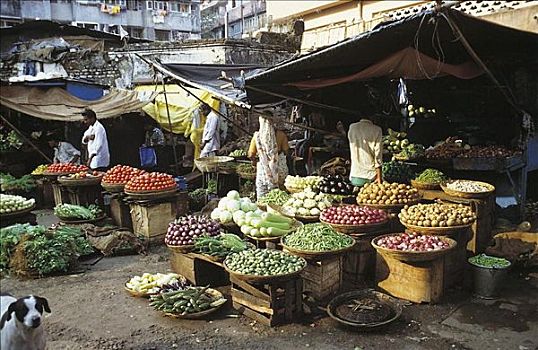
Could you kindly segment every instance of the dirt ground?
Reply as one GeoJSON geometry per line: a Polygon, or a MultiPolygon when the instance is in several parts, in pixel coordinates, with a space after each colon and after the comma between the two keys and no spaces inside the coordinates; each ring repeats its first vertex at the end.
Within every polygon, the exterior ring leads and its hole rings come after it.
{"type": "Polygon", "coordinates": [[[436,305],[409,305],[405,307],[401,318],[386,328],[366,333],[344,328],[327,316],[315,320],[306,319],[300,324],[268,328],[236,314],[228,305],[208,320],[180,320],[163,317],[149,306],[147,300],[132,297],[123,290],[123,285],[131,276],[148,272],[165,272],[170,270],[167,250],[161,247],[152,249],[148,256],[128,256],[105,258],[83,273],[33,280],[1,279],[0,290],[18,296],[33,294],[48,298],[52,311],[43,323],[48,335],[48,349],[234,349],[446,349],[498,349],[533,350],[538,348],[538,274],[534,273],[513,271],[502,292],[502,298],[495,300],[480,300],[461,290],[449,290],[442,302],[436,305]]]}

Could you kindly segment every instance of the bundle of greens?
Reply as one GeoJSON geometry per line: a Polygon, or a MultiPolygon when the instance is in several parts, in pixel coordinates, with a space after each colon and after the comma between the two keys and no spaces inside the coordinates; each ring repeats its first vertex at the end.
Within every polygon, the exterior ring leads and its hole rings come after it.
{"type": "Polygon", "coordinates": [[[15,192],[19,191],[28,192],[34,189],[36,185],[35,181],[31,175],[25,175],[18,179],[15,177],[9,174],[0,173],[0,187],[3,192],[15,192]]]}
{"type": "Polygon", "coordinates": [[[87,207],[77,205],[69,204],[60,204],[55,207],[54,210],[55,215],[63,219],[78,220],[92,220],[97,218],[102,215],[101,209],[97,206],[93,204],[87,207]]]}

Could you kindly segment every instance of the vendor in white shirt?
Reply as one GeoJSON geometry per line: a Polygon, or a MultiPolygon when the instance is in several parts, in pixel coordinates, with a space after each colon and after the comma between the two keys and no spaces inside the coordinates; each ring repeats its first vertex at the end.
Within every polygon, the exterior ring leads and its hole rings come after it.
{"type": "Polygon", "coordinates": [[[59,141],[55,136],[50,136],[48,139],[48,143],[51,148],[54,149],[54,156],[53,163],[61,163],[80,164],[80,155],[81,155],[80,151],[76,149],[73,145],[69,143],[64,141],[59,141]]]}
{"type": "Polygon", "coordinates": [[[104,171],[109,167],[110,159],[107,136],[106,131],[102,124],[98,121],[95,112],[88,108],[82,112],[84,124],[88,127],[83,136],[82,143],[87,145],[88,156],[87,165],[90,168],[94,170],[104,171]]]}
{"type": "Polygon", "coordinates": [[[200,156],[203,157],[207,157],[216,156],[216,152],[220,149],[220,120],[219,115],[212,110],[205,104],[201,109],[203,115],[207,114],[206,121],[204,127],[202,139],[202,150],[200,156]]]}
{"type": "Polygon", "coordinates": [[[348,133],[348,137],[350,145],[351,161],[351,166],[350,179],[352,184],[357,187],[361,187],[368,183],[373,182],[382,183],[382,132],[381,128],[373,123],[370,117],[365,116],[358,122],[350,125],[348,133]]]}

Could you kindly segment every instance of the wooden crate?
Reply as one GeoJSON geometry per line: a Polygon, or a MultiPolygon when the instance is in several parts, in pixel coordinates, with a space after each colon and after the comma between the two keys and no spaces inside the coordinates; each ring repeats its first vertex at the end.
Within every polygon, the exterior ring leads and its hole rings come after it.
{"type": "Polygon", "coordinates": [[[304,290],[306,292],[314,298],[318,300],[325,300],[339,291],[342,286],[343,276],[343,256],[338,256],[333,258],[317,261],[307,261],[307,265],[301,274],[304,290]]]}
{"type": "Polygon", "coordinates": [[[163,203],[145,205],[147,204],[130,203],[130,210],[134,234],[146,238],[144,239],[154,240],[160,237],[164,239],[169,223],[176,218],[176,207],[175,202],[165,202],[163,203]]]}
{"type": "Polygon", "coordinates": [[[196,285],[209,285],[213,287],[224,286],[230,284],[230,279],[228,274],[224,269],[221,263],[210,260],[204,255],[192,253],[179,253],[171,250],[171,266],[173,271],[185,277],[192,283],[196,285]]]}
{"type": "Polygon", "coordinates": [[[121,196],[115,195],[110,199],[110,205],[111,217],[113,221],[114,225],[127,228],[132,229],[133,227],[132,219],[130,211],[130,206],[124,202],[121,196]]]}
{"type": "Polygon", "coordinates": [[[66,203],[70,203],[69,196],[67,192],[63,186],[56,182],[52,182],[51,184],[54,200],[54,205],[57,206],[66,203]]]}
{"type": "Polygon", "coordinates": [[[444,288],[443,284],[444,264],[444,258],[423,262],[403,262],[378,253],[376,257],[376,282],[378,287],[382,290],[396,297],[418,303],[426,302],[431,303],[435,303],[439,301],[443,294],[444,288]]]}
{"type": "Polygon", "coordinates": [[[234,309],[246,316],[262,324],[269,326],[273,326],[300,321],[303,315],[302,300],[303,283],[301,278],[296,278],[285,281],[274,282],[262,284],[252,284],[229,276],[232,284],[231,293],[234,309]]]}
{"type": "Polygon", "coordinates": [[[444,256],[444,288],[459,286],[463,285],[463,278],[466,265],[467,265],[468,249],[467,243],[471,239],[472,233],[470,230],[466,230],[447,236],[453,239],[457,242],[457,247],[444,256]]]}
{"type": "Polygon", "coordinates": [[[344,283],[352,286],[361,285],[366,281],[374,281],[376,258],[376,252],[371,243],[372,239],[381,234],[380,232],[365,237],[353,236],[356,241],[355,246],[348,252],[344,256],[343,274],[344,283]]]}
{"type": "Polygon", "coordinates": [[[86,206],[93,204],[103,206],[103,200],[102,189],[100,184],[93,186],[64,187],[64,191],[66,191],[68,196],[69,202],[71,204],[77,205],[86,206]]]}

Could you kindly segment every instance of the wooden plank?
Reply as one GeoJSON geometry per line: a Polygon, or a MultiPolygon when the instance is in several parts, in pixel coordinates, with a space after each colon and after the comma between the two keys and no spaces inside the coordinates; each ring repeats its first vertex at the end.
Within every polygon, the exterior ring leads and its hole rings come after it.
{"type": "Polygon", "coordinates": [[[296,317],[301,317],[303,313],[303,305],[302,301],[303,295],[303,282],[301,278],[299,278],[295,280],[295,311],[296,317]]]}
{"type": "Polygon", "coordinates": [[[245,316],[255,320],[257,322],[267,326],[273,326],[275,325],[273,320],[272,319],[250,309],[242,305],[235,302],[232,303],[233,308],[245,316]]]}
{"type": "Polygon", "coordinates": [[[248,307],[253,310],[266,314],[273,315],[274,312],[270,305],[268,301],[258,299],[255,297],[238,289],[232,287],[231,292],[232,300],[235,302],[248,307]]]}
{"type": "Polygon", "coordinates": [[[196,284],[196,279],[194,263],[194,259],[182,254],[172,253],[170,259],[171,267],[174,272],[179,274],[183,276],[192,283],[196,284]]]}
{"type": "Polygon", "coordinates": [[[190,252],[192,253],[187,253],[187,255],[192,257],[193,258],[202,260],[220,267],[223,267],[223,263],[218,261],[216,261],[210,258],[207,255],[195,253],[190,252]]]}
{"type": "Polygon", "coordinates": [[[271,296],[267,294],[253,286],[244,281],[238,279],[231,275],[230,277],[230,281],[234,284],[238,286],[247,292],[260,299],[271,302],[272,301],[271,296]]]}
{"type": "Polygon", "coordinates": [[[295,289],[295,282],[294,280],[290,280],[286,282],[285,289],[285,316],[286,320],[291,321],[293,320],[293,309],[294,295],[291,291],[295,289]]]}

